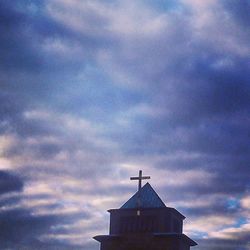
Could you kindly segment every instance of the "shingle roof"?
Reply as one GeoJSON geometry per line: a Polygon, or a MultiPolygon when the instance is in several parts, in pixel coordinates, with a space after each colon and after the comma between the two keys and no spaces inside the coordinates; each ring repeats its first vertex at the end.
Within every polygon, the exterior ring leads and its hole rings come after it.
{"type": "MultiPolygon", "coordinates": [[[[153,188],[151,186],[149,183],[146,183],[142,188],[140,192],[140,207],[143,208],[162,208],[166,207],[165,205],[153,188]]],[[[139,195],[138,190],[121,208],[121,209],[136,208],[138,207],[138,197],[139,195]]]]}

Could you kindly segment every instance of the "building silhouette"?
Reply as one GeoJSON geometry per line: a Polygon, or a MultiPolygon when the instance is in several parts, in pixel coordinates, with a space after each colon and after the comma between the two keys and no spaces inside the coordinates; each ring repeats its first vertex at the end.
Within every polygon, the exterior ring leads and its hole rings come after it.
{"type": "Polygon", "coordinates": [[[198,244],[183,233],[183,221],[186,217],[173,208],[166,206],[148,182],[141,188],[141,181],[144,179],[149,179],[150,177],[143,177],[141,170],[139,173],[139,177],[131,177],[131,180],[139,180],[138,190],[121,208],[107,210],[110,214],[110,222],[109,235],[98,235],[93,238],[101,243],[100,250],[190,250],[190,247],[198,244]]]}

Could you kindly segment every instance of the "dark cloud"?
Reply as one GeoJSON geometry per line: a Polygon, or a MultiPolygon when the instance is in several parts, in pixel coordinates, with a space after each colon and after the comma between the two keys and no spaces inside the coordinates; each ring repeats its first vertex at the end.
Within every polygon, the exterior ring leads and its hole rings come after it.
{"type": "MultiPolygon", "coordinates": [[[[56,227],[66,223],[70,225],[70,224],[75,222],[75,220],[82,218],[86,219],[90,217],[88,213],[83,213],[57,214],[53,215],[47,214],[43,215],[38,214],[38,215],[33,214],[31,210],[27,209],[19,208],[8,208],[10,209],[5,209],[0,212],[0,222],[1,230],[0,239],[1,247],[7,248],[30,249],[65,249],[69,248],[76,249],[87,249],[76,244],[64,242],[59,239],[52,239],[44,242],[44,240],[40,240],[41,236],[52,234],[56,235],[64,233],[59,230],[53,230],[52,226],[56,227]]],[[[27,199],[40,202],[38,200],[45,198],[41,196],[28,196],[27,199]]],[[[1,200],[2,205],[6,206],[11,204],[9,199],[7,200],[1,200]]],[[[57,206],[49,205],[46,207],[49,211],[59,207],[59,203],[57,206]]],[[[20,200],[15,199],[16,203],[18,204],[20,200]]],[[[75,233],[77,234],[80,232],[76,231],[75,233]]],[[[14,201],[12,198],[12,202],[14,201]]]]}
{"type": "Polygon", "coordinates": [[[73,245],[68,245],[64,243],[56,242],[56,241],[49,243],[44,242],[38,239],[44,234],[49,234],[51,226],[63,221],[66,218],[51,215],[37,216],[31,215],[29,211],[21,209],[17,210],[13,210],[0,213],[0,218],[1,232],[0,237],[1,247],[6,248],[31,249],[47,249],[51,250],[56,249],[68,249],[70,246],[73,249],[84,249],[73,245]]]}
{"type": "Polygon", "coordinates": [[[236,1],[232,0],[227,0],[229,1],[222,1],[223,5],[225,6],[227,10],[239,23],[241,25],[245,28],[247,32],[247,26],[249,26],[250,22],[249,12],[250,10],[250,4],[249,0],[236,1]]]}
{"type": "MultiPolygon", "coordinates": [[[[0,243],[2,248],[34,249],[34,247],[45,249],[65,249],[65,244],[56,243],[50,244],[44,243],[38,240],[39,237],[44,234],[49,233],[51,226],[59,223],[63,223],[63,221],[73,221],[75,215],[66,215],[62,216],[58,215],[33,215],[29,209],[19,208],[15,208],[20,202],[22,198],[20,195],[24,185],[22,178],[10,172],[4,171],[0,171],[0,207],[2,207],[0,214],[0,228],[1,226],[0,243]],[[18,192],[19,195],[5,196],[13,192],[18,192]]],[[[90,215],[85,214],[86,218],[90,215]]],[[[51,205],[50,209],[54,209],[51,205]]],[[[39,200],[38,197],[34,197],[39,200]]],[[[74,249],[80,249],[79,247],[74,249]]]]}
{"type": "Polygon", "coordinates": [[[0,174],[0,195],[6,193],[14,191],[21,191],[23,187],[23,182],[21,178],[16,175],[11,173],[12,172],[2,171],[1,169],[0,174]]]}
{"type": "MultiPolygon", "coordinates": [[[[43,217],[37,218],[30,215],[28,211],[22,210],[12,210],[14,211],[1,212],[1,228],[3,229],[1,233],[1,240],[2,242],[6,241],[6,242],[10,242],[9,244],[18,244],[22,244],[22,242],[27,242],[27,241],[35,236],[40,235],[41,232],[48,230],[49,226],[49,225],[53,224],[53,221],[51,217],[43,217]]],[[[8,244],[8,243],[5,244],[8,245],[8,244]]]]}
{"type": "Polygon", "coordinates": [[[3,35],[3,39],[1,39],[1,53],[4,59],[1,65],[1,70],[7,71],[9,73],[14,69],[20,71],[37,71],[41,63],[41,58],[38,52],[35,48],[33,42],[35,37],[33,37],[33,41],[29,36],[28,32],[32,25],[30,16],[23,12],[15,5],[11,5],[6,1],[2,1],[0,6],[1,12],[0,11],[1,21],[0,30],[3,35]]]}

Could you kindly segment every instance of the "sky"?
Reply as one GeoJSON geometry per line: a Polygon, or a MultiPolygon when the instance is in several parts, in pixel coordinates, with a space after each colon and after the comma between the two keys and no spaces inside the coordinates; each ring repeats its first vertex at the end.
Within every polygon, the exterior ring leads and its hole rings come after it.
{"type": "Polygon", "coordinates": [[[244,0],[35,0],[0,0],[0,223],[1,227],[0,240],[1,249],[47,249],[99,250],[99,243],[91,238],[96,235],[108,233],[109,219],[108,208],[118,208],[137,191],[137,183],[129,181],[129,177],[137,175],[140,169],[151,178],[150,183],[168,207],[173,207],[185,215],[184,232],[198,243],[196,250],[246,250],[250,248],[250,59],[250,0],[244,0]]]}

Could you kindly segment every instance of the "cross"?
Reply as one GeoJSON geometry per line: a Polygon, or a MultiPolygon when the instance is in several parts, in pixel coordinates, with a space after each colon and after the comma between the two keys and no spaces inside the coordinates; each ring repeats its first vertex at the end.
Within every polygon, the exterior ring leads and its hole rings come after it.
{"type": "Polygon", "coordinates": [[[150,179],[150,176],[142,176],[142,170],[139,171],[139,176],[137,177],[130,177],[130,180],[139,180],[138,187],[138,193],[141,189],[142,183],[142,180],[146,179],[150,179]]]}

